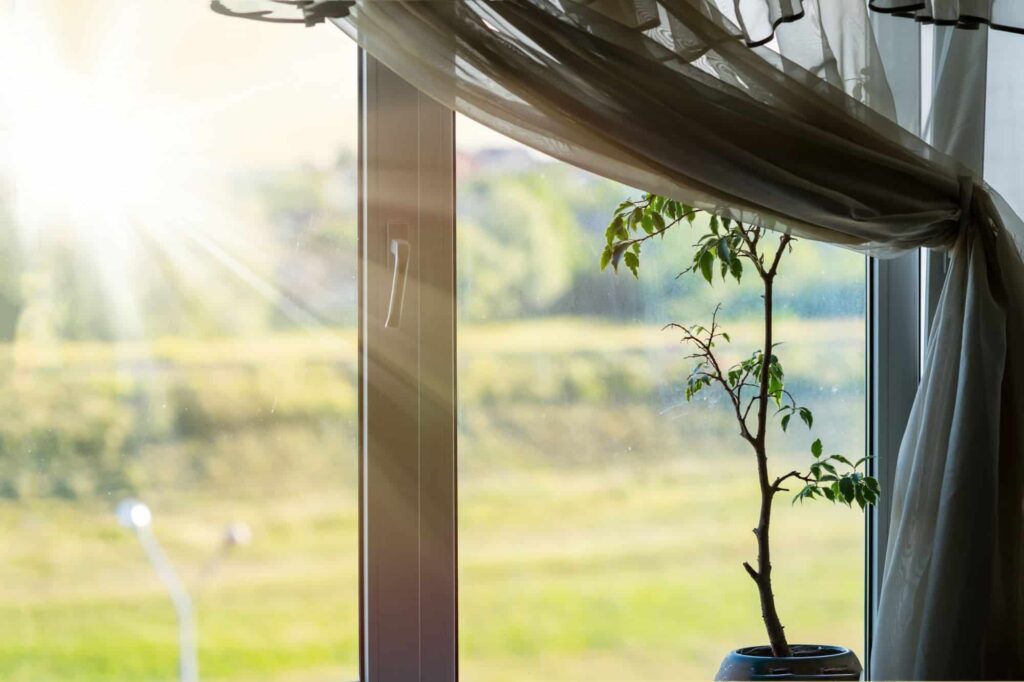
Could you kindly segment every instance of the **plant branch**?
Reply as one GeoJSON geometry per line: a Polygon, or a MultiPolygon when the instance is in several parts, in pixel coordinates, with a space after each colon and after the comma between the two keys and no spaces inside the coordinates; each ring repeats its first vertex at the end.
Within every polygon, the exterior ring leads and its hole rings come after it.
{"type": "Polygon", "coordinates": [[[718,304],[713,314],[711,328],[706,330],[707,338],[701,338],[692,328],[674,323],[667,324],[664,329],[673,328],[683,331],[683,340],[696,346],[699,351],[687,357],[703,360],[703,364],[693,371],[690,376],[703,376],[719,384],[725,392],[732,404],[741,429],[741,436],[753,446],[755,437],[750,433],[746,423],[745,415],[741,414],[741,401],[739,393],[740,386],[734,386],[730,385],[723,372],[719,361],[713,349],[715,339],[722,337],[716,319],[722,304],[718,304]],[[703,369],[706,365],[711,371],[703,369]]]}
{"type": "Polygon", "coordinates": [[[771,486],[772,491],[779,491],[784,489],[780,487],[782,483],[788,479],[793,478],[798,479],[807,483],[811,483],[815,482],[813,477],[794,470],[786,474],[775,479],[771,486]]]}
{"type": "Polygon", "coordinates": [[[774,255],[773,261],[767,274],[771,277],[774,277],[778,270],[779,264],[784,251],[785,251],[793,239],[791,235],[784,233],[780,240],[779,246],[774,255]]]}
{"type": "Polygon", "coordinates": [[[682,220],[694,217],[701,209],[695,209],[687,213],[681,215],[663,227],[650,233],[645,234],[641,237],[632,238],[620,241],[617,245],[620,248],[628,248],[635,244],[640,244],[654,237],[661,235],[679,224],[682,220]]]}
{"type": "Polygon", "coordinates": [[[739,232],[750,253],[746,256],[753,263],[759,275],[763,278],[766,273],[763,266],[763,262],[757,251],[757,243],[760,239],[759,228],[754,228],[755,237],[751,237],[744,228],[740,228],[739,232]]]}

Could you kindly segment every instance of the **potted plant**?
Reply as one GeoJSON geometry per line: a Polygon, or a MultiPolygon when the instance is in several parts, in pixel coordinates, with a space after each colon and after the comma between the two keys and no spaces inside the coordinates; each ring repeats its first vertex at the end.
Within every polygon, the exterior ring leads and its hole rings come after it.
{"type": "MultiPolygon", "coordinates": [[[[795,490],[794,502],[820,498],[852,507],[855,502],[861,509],[877,500],[880,492],[877,480],[861,471],[868,457],[853,461],[840,454],[825,455],[821,439],[814,440],[810,447],[811,460],[806,471],[792,470],[773,477],[769,470],[768,430],[775,424],[785,432],[795,416],[809,429],[813,427],[813,413],[786,389],[784,370],[775,351],[779,344],[773,335],[773,290],[783,257],[792,250],[795,239],[787,234],[776,235],[763,228],[709,214],[707,231],[699,236],[691,262],[682,274],[693,273],[711,284],[716,275],[739,282],[745,273],[753,272],[760,278],[763,298],[763,337],[759,347],[735,365],[724,363],[718,348],[732,341],[717,320],[721,303],[714,309],[709,326],[670,324],[692,348],[696,364],[686,380],[685,396],[687,400],[712,387],[724,393],[739,428],[739,435],[753,451],[760,494],[759,516],[756,528],[757,562],[742,564],[757,589],[769,645],[738,648],[725,657],[716,680],[796,679],[858,680],[862,669],[854,652],[839,646],[789,644],[778,613],[773,592],[770,536],[772,507],[778,493],[795,490]]],[[[618,206],[607,229],[601,267],[623,265],[638,277],[642,245],[681,224],[692,225],[700,210],[662,196],[646,193],[638,200],[626,200],[618,206]]]]}

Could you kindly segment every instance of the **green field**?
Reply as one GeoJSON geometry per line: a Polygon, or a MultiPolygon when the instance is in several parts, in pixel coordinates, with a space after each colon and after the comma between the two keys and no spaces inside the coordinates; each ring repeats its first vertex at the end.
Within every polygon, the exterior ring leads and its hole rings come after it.
{"type": "MultiPolygon", "coordinates": [[[[197,594],[203,679],[299,682],[356,678],[355,336],[345,331],[268,336],[256,342],[167,340],[146,344],[13,345],[7,349],[0,400],[0,533],[0,679],[20,681],[175,680],[174,614],[134,539],[113,520],[113,505],[126,494],[140,495],[154,508],[156,533],[197,594]],[[226,523],[245,520],[255,537],[199,580],[226,523]]],[[[755,590],[739,564],[752,557],[756,505],[752,468],[720,403],[682,405],[678,382],[686,366],[675,338],[649,325],[617,325],[577,318],[465,327],[460,333],[460,664],[465,681],[709,679],[727,648],[761,641],[755,590]]],[[[860,512],[814,504],[793,508],[781,500],[776,530],[777,599],[792,641],[836,642],[862,649],[863,518],[860,512]]],[[[862,321],[838,319],[784,322],[779,336],[793,340],[784,357],[793,384],[820,415],[817,432],[830,448],[863,448],[862,321]]],[[[776,439],[779,458],[800,463],[810,437],[806,432],[776,439]]],[[[738,347],[753,338],[754,324],[732,324],[738,347]]]]}

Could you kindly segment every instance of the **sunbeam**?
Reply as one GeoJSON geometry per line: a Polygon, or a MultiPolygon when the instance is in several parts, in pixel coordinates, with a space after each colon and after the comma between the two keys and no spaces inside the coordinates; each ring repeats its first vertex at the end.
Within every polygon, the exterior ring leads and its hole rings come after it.
{"type": "Polygon", "coordinates": [[[238,214],[237,197],[228,197],[235,160],[218,153],[212,121],[271,91],[295,86],[294,79],[278,77],[201,97],[174,98],[143,87],[150,65],[137,60],[139,36],[145,29],[145,18],[136,5],[111,6],[94,60],[73,58],[54,38],[51,16],[32,4],[16,4],[12,18],[0,30],[0,140],[0,172],[8,178],[13,189],[13,213],[26,248],[57,242],[69,245],[78,258],[86,258],[103,288],[104,304],[117,337],[138,339],[148,334],[140,310],[139,274],[169,266],[179,273],[167,283],[187,286],[175,295],[200,299],[216,282],[236,281],[298,326],[320,328],[318,317],[275,284],[271,264],[247,246],[250,224],[238,214]]]}

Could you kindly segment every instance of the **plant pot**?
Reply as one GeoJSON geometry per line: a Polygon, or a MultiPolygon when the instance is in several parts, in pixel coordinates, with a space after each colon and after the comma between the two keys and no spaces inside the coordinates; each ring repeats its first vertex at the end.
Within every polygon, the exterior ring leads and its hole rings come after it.
{"type": "Polygon", "coordinates": [[[769,646],[744,647],[733,651],[725,657],[714,680],[743,680],[747,681],[764,680],[860,680],[862,667],[856,655],[850,650],[843,647],[822,645],[792,645],[792,657],[773,657],[769,646]]]}

